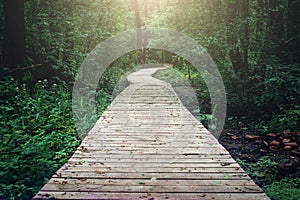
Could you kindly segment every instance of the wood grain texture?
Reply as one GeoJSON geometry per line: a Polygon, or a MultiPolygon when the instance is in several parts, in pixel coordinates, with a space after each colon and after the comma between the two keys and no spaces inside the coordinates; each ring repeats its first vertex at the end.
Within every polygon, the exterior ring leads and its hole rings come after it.
{"type": "Polygon", "coordinates": [[[152,200],[163,199],[241,199],[251,200],[269,199],[263,192],[251,179],[210,132],[201,124],[193,116],[182,104],[170,84],[154,78],[151,75],[161,68],[149,68],[130,74],[127,78],[130,84],[122,93],[117,96],[110,106],[103,114],[67,163],[60,168],[33,199],[121,199],[125,200],[144,199],[152,200]]]}

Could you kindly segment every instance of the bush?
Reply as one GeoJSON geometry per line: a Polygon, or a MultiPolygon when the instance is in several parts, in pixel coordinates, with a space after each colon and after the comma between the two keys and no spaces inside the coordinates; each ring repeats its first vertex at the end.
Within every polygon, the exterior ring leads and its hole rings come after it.
{"type": "Polygon", "coordinates": [[[268,156],[266,156],[259,158],[259,160],[257,162],[253,163],[248,163],[245,161],[240,159],[236,159],[237,162],[244,168],[247,173],[255,182],[261,186],[262,185],[271,184],[276,178],[277,164],[276,162],[271,160],[268,156]]]}
{"type": "MultiPolygon", "coordinates": [[[[0,128],[1,132],[0,137],[0,199],[30,199],[48,180],[57,169],[66,162],[76,149],[80,142],[80,137],[76,129],[73,117],[72,108],[71,93],[65,85],[50,84],[47,80],[39,81],[31,88],[24,84],[20,85],[12,78],[7,78],[0,82],[0,128]]],[[[97,117],[100,117],[111,101],[111,94],[125,70],[118,66],[109,69],[103,76],[96,94],[97,117]]],[[[87,131],[91,128],[88,120],[82,119],[83,127],[87,127],[87,131]]],[[[119,87],[119,92],[123,89],[119,87]]],[[[132,66],[127,68],[133,68],[132,66]]]]}
{"type": "Polygon", "coordinates": [[[285,178],[280,181],[274,182],[270,185],[267,185],[263,187],[263,188],[268,196],[273,200],[298,200],[300,196],[300,178],[285,178]]]}
{"type": "Polygon", "coordinates": [[[0,148],[1,152],[0,159],[0,199],[30,199],[59,167],[66,162],[76,148],[80,141],[77,136],[72,118],[70,95],[64,86],[59,86],[55,84],[50,86],[46,80],[38,82],[35,86],[33,91],[29,91],[26,85],[19,86],[13,79],[7,79],[0,83],[0,94],[1,98],[0,102],[1,118],[0,124],[1,128],[1,133],[0,148]]]}

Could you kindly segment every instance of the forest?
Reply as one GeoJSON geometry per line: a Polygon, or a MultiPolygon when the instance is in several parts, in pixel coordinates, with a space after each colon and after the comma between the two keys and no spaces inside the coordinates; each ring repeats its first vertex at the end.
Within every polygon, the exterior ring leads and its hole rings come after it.
{"type": "MultiPolygon", "coordinates": [[[[72,111],[72,89],[77,72],[84,60],[98,44],[126,30],[138,28],[168,28],[185,34],[199,43],[210,55],[216,64],[222,76],[226,90],[227,104],[226,122],[219,141],[272,200],[297,200],[300,194],[300,72],[300,0],[294,0],[3,0],[0,4],[0,129],[0,199],[31,199],[48,180],[55,171],[70,158],[84,137],[76,128],[72,111]]],[[[190,110],[206,127],[214,117],[211,112],[211,101],[207,87],[200,73],[186,59],[166,51],[143,48],[126,54],[114,61],[102,75],[96,95],[97,117],[101,116],[113,99],[113,93],[126,74],[138,69],[144,63],[170,63],[174,67],[158,72],[155,76],[160,79],[169,81],[175,88],[181,78],[186,79],[196,92],[199,108],[195,109],[191,106],[190,110]]],[[[83,132],[87,133],[93,125],[89,119],[82,119],[83,132]]],[[[187,102],[187,108],[194,102],[187,102]]]]}

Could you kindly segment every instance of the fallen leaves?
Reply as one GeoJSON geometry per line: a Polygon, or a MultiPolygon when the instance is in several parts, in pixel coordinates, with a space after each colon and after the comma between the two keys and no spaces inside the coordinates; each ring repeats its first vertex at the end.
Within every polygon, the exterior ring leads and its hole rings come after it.
{"type": "Polygon", "coordinates": [[[298,155],[300,155],[300,151],[294,150],[293,150],[290,152],[298,155]]]}
{"type": "Polygon", "coordinates": [[[267,141],[263,140],[263,143],[268,147],[269,147],[269,143],[267,141]]]}
{"type": "Polygon", "coordinates": [[[283,139],[283,143],[289,143],[291,140],[292,139],[283,139]]]}
{"type": "Polygon", "coordinates": [[[289,146],[296,147],[300,146],[295,142],[291,142],[290,143],[286,143],[283,145],[289,146]]]}
{"type": "Polygon", "coordinates": [[[96,170],[95,173],[98,174],[102,174],[106,172],[102,171],[96,170]]]}
{"type": "Polygon", "coordinates": [[[267,136],[273,137],[277,137],[279,135],[276,133],[270,133],[266,135],[269,135],[267,136]]]}
{"type": "Polygon", "coordinates": [[[79,148],[79,151],[86,153],[89,153],[89,151],[86,147],[82,146],[79,148]]]}
{"type": "Polygon", "coordinates": [[[232,138],[230,139],[237,140],[239,137],[235,135],[234,135],[230,137],[232,138]]]}
{"type": "Polygon", "coordinates": [[[274,146],[278,146],[280,143],[280,142],[276,140],[272,140],[270,144],[274,146]]]}
{"type": "Polygon", "coordinates": [[[260,152],[265,153],[269,150],[276,151],[282,150],[283,151],[290,151],[291,154],[299,155],[300,153],[300,132],[293,132],[290,130],[285,130],[281,133],[276,133],[272,132],[267,134],[268,135],[256,135],[252,134],[240,135],[230,133],[226,133],[227,136],[232,140],[244,140],[248,142],[249,143],[253,143],[262,144],[261,149],[260,147],[260,152]]]}
{"type": "Polygon", "coordinates": [[[232,164],[227,162],[223,162],[222,161],[221,166],[227,166],[232,164]]]}
{"type": "Polygon", "coordinates": [[[68,181],[64,180],[60,181],[56,180],[52,181],[56,184],[64,185],[68,183],[68,181]]]}
{"type": "Polygon", "coordinates": [[[284,146],[283,149],[286,150],[291,150],[292,147],[290,146],[284,146]]]}
{"type": "Polygon", "coordinates": [[[251,139],[259,139],[260,137],[261,136],[253,135],[245,135],[245,138],[250,140],[251,139]]]}

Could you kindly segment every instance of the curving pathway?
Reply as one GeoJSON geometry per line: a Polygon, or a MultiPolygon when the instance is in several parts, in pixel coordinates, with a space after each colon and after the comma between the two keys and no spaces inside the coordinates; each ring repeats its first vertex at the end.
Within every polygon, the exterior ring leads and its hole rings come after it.
{"type": "Polygon", "coordinates": [[[208,130],[203,127],[182,104],[170,84],[154,78],[150,75],[163,68],[150,68],[141,70],[131,74],[127,78],[130,84],[122,93],[118,95],[83,141],[69,161],[56,172],[49,181],[33,199],[120,199],[137,200],[176,199],[215,199],[260,200],[269,199],[220,144],[208,130]]]}

